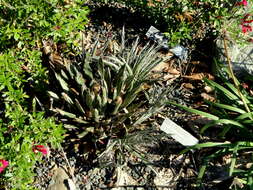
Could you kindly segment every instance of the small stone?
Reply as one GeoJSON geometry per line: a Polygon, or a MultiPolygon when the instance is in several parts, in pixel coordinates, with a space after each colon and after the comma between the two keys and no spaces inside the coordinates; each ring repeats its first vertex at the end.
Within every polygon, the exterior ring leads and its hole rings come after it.
{"type": "Polygon", "coordinates": [[[47,189],[48,190],[76,190],[74,182],[70,179],[68,175],[63,168],[54,168],[53,170],[53,174],[52,178],[51,183],[47,189]]]}
{"type": "Polygon", "coordinates": [[[209,93],[213,91],[213,90],[214,89],[209,86],[205,86],[204,89],[206,93],[209,93]]]}
{"type": "Polygon", "coordinates": [[[252,167],[253,163],[247,163],[246,166],[247,169],[250,169],[252,167]]]}

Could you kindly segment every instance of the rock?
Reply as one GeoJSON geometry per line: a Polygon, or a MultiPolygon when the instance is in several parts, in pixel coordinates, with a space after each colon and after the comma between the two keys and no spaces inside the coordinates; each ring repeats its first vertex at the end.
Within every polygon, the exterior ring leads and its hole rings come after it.
{"type": "Polygon", "coordinates": [[[171,169],[167,168],[162,168],[164,169],[160,170],[156,177],[154,179],[154,183],[158,190],[170,190],[175,189],[176,184],[173,180],[174,176],[175,177],[171,169]]]}
{"type": "Polygon", "coordinates": [[[171,52],[177,57],[181,60],[185,62],[187,61],[188,57],[188,49],[180,45],[176,45],[176,46],[168,50],[171,52]]]}
{"type": "MultiPolygon", "coordinates": [[[[238,44],[234,42],[231,40],[227,40],[227,44],[228,54],[231,60],[232,66],[233,64],[233,69],[236,75],[239,76],[244,76],[246,73],[249,74],[253,75],[253,43],[249,44],[238,44]]],[[[227,58],[225,54],[224,45],[223,39],[219,38],[216,40],[216,44],[218,53],[219,61],[222,63],[227,64],[227,58]]]]}
{"type": "MultiPolygon", "coordinates": [[[[131,176],[126,172],[124,167],[122,166],[120,166],[116,168],[117,182],[116,180],[115,186],[117,187],[111,189],[114,190],[121,190],[126,189],[122,187],[127,186],[137,186],[138,184],[139,183],[135,180],[134,180],[132,176],[131,176]]],[[[136,188],[138,190],[143,188],[136,188]]]]}
{"type": "Polygon", "coordinates": [[[153,26],[150,26],[150,27],[147,32],[146,35],[148,38],[149,39],[155,42],[162,47],[160,48],[167,51],[168,50],[181,60],[184,61],[186,61],[188,57],[188,49],[180,45],[176,45],[175,47],[171,48],[169,48],[168,43],[169,40],[168,39],[166,36],[153,26]]]}
{"type": "Polygon", "coordinates": [[[47,190],[68,190],[67,186],[63,183],[55,183],[57,184],[53,184],[49,186],[47,190]]]}
{"type": "Polygon", "coordinates": [[[68,175],[63,168],[54,168],[53,170],[53,174],[52,178],[51,183],[47,189],[48,190],[76,190],[76,188],[74,182],[70,179],[68,175]]]}

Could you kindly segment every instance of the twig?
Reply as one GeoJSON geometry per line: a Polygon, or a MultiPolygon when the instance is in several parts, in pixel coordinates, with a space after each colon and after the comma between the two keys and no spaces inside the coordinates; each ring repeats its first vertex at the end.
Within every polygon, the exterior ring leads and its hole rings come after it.
{"type": "MultiPolygon", "coordinates": [[[[240,96],[242,101],[243,101],[244,106],[247,112],[250,113],[251,111],[247,104],[243,95],[240,90],[239,84],[234,74],[233,69],[230,58],[228,52],[228,50],[226,40],[226,31],[224,31],[224,35],[223,40],[224,44],[225,54],[227,59],[228,67],[231,77],[238,92],[239,96],[240,96]]],[[[252,115],[250,115],[250,119],[253,119],[252,115]]]]}
{"type": "Polygon", "coordinates": [[[60,150],[61,150],[65,160],[66,160],[67,164],[69,168],[69,174],[70,174],[73,181],[75,182],[75,178],[73,173],[72,168],[70,164],[64,151],[62,147],[63,146],[60,146],[60,150]]]}

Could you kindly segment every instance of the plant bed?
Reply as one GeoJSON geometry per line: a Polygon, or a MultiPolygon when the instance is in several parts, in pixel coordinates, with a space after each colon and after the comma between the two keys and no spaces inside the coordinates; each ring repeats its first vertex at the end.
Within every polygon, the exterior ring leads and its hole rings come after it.
{"type": "MultiPolygon", "coordinates": [[[[0,95],[4,98],[0,101],[2,152],[0,159],[0,184],[6,189],[69,189],[107,189],[214,189],[238,187],[242,189],[250,187],[251,181],[251,115],[252,89],[250,85],[250,75],[241,85],[234,76],[231,68],[227,71],[224,65],[216,69],[215,76],[212,72],[213,40],[218,32],[232,38],[240,32],[245,34],[244,38],[249,41],[247,33],[251,32],[251,16],[247,1],[235,3],[225,3],[217,8],[218,3],[209,1],[203,3],[186,1],[174,2],[152,1],[123,1],[117,0],[97,3],[89,1],[84,5],[78,1],[52,1],[42,2],[40,9],[37,2],[29,2],[25,7],[17,1],[4,1],[0,10],[3,14],[0,21],[3,25],[0,34],[7,34],[0,40],[4,45],[0,47],[4,52],[0,54],[1,66],[5,72],[0,73],[0,95]],[[196,137],[201,143],[187,149],[171,138],[169,134],[162,132],[160,128],[165,118],[169,118],[196,137]],[[180,43],[189,50],[185,60],[171,52],[160,51],[155,42],[148,40],[145,34],[151,25],[158,27],[169,39],[169,49],[180,43]],[[248,12],[240,21],[235,20],[225,25],[230,18],[232,9],[235,19],[248,12]],[[91,9],[89,17],[89,24],[85,25],[88,11],[87,6],[91,9]],[[238,24],[242,27],[234,31],[229,27],[238,24]],[[15,184],[10,179],[14,179],[21,182],[15,184]],[[134,41],[138,35],[140,41],[134,41]],[[8,18],[14,16],[9,23],[8,18]],[[16,20],[22,23],[16,25],[16,20]],[[33,170],[36,175],[33,179],[33,170]]],[[[229,64],[229,54],[225,53],[229,64]]]]}
{"type": "MultiPolygon", "coordinates": [[[[118,140],[113,138],[108,142],[107,140],[100,142],[101,144],[96,148],[84,139],[73,138],[70,130],[68,137],[62,145],[67,156],[67,161],[64,157],[62,152],[57,151],[47,160],[47,164],[39,163],[38,167],[45,168],[43,172],[43,176],[37,178],[37,185],[45,188],[49,183],[53,184],[52,177],[48,177],[53,172],[49,169],[57,165],[58,167],[65,166],[69,171],[68,160],[74,172],[75,182],[76,186],[81,189],[104,188],[114,187],[121,183],[119,173],[124,173],[122,177],[131,178],[133,183],[127,185],[138,186],[145,188],[156,188],[156,186],[167,186],[173,188],[182,188],[183,183],[181,181],[183,176],[188,176],[190,181],[196,174],[196,169],[192,164],[188,170],[183,169],[189,164],[190,155],[178,156],[177,153],[184,147],[172,140],[167,138],[163,140],[159,138],[152,138],[152,134],[145,135],[148,140],[137,140],[137,142],[143,142],[142,146],[128,150],[123,146],[123,152],[116,154],[118,150],[117,146],[111,149],[116,151],[112,151],[106,152],[111,143],[118,140]],[[134,149],[141,150],[146,154],[141,153],[146,157],[143,161],[140,156],[134,153],[134,149]],[[106,150],[96,155],[95,152],[98,151],[99,146],[106,150]],[[172,185],[167,182],[165,176],[170,176],[172,185]],[[121,161],[114,156],[118,157],[122,156],[126,158],[121,161]],[[101,158],[107,158],[107,160],[101,160],[101,158]],[[153,143],[158,145],[152,147],[153,143]],[[138,172],[136,175],[134,171],[138,172]]],[[[154,101],[160,96],[164,89],[174,87],[166,93],[167,98],[175,100],[187,105],[193,103],[191,99],[192,93],[190,89],[185,88],[181,85],[189,80],[178,77],[179,72],[171,74],[172,78],[168,80],[157,81],[156,88],[150,90],[150,97],[153,97],[154,101]]],[[[115,47],[118,47],[120,43],[117,39],[121,39],[121,34],[113,30],[109,25],[105,26],[99,26],[103,29],[98,29],[97,24],[93,30],[90,24],[90,30],[95,32],[87,32],[84,39],[86,47],[91,47],[97,41],[105,44],[107,35],[110,34],[115,47]]],[[[168,117],[168,114],[176,121],[183,124],[185,120],[189,117],[178,109],[169,108],[165,111],[161,112],[159,116],[151,117],[149,123],[154,127],[149,127],[151,131],[158,130],[164,117],[168,117]]],[[[157,68],[164,71],[159,75],[164,76],[169,75],[165,68],[157,68]]],[[[120,138],[119,141],[124,141],[126,138],[120,138]]],[[[185,188],[192,186],[186,183],[185,188]]],[[[175,63],[174,67],[180,69],[175,63]]],[[[161,53],[159,56],[167,56],[161,53]]],[[[136,137],[141,136],[137,133],[136,137]]],[[[129,32],[126,28],[126,34],[129,32]]],[[[145,38],[140,40],[144,42],[145,38]]],[[[113,52],[113,49],[108,50],[113,52]]],[[[117,31],[123,28],[119,28],[117,31]]],[[[103,45],[98,47],[104,47],[103,45]]],[[[40,176],[42,175],[40,170],[40,176]]],[[[131,141],[136,142],[136,140],[131,141]]]]}

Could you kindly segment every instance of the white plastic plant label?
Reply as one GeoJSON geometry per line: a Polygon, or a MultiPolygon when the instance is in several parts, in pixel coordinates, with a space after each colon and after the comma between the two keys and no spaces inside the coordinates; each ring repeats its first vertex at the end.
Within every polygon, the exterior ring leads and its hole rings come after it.
{"type": "Polygon", "coordinates": [[[165,119],[162,124],[160,128],[163,131],[171,136],[171,137],[184,146],[192,146],[197,144],[198,143],[198,139],[197,139],[188,132],[183,129],[183,128],[179,126],[174,122],[168,118],[165,118],[165,119]]]}

